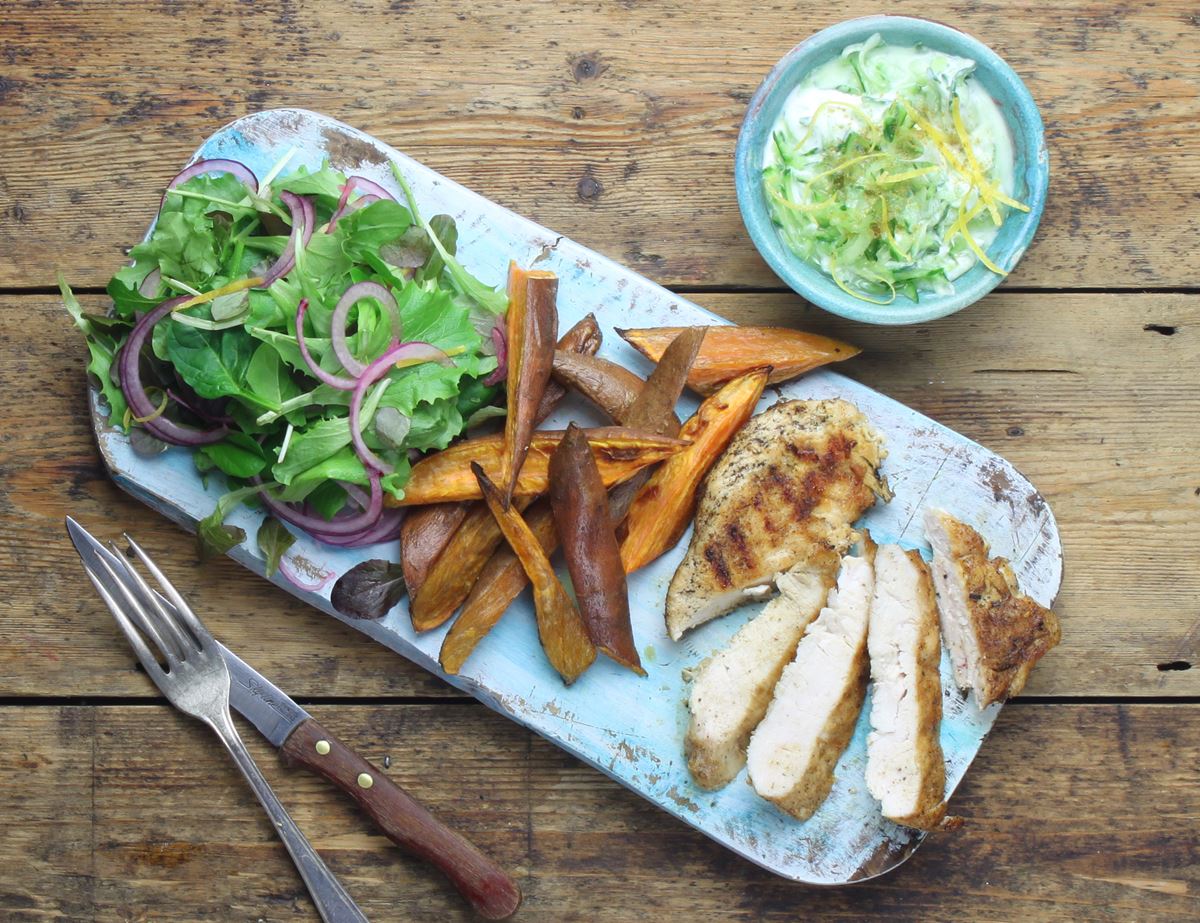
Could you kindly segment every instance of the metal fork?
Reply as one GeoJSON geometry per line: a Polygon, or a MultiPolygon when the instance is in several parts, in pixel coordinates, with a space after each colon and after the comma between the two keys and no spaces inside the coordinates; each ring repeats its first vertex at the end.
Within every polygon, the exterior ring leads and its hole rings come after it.
{"type": "Polygon", "coordinates": [[[175,707],[207,724],[219,737],[265,810],[293,860],[322,919],[328,923],[364,923],[368,920],[320,857],[278,799],[244,745],[231,718],[229,705],[230,673],[214,639],[191,608],[145,552],[127,534],[123,537],[158,583],[175,610],[170,611],[115,545],[111,545],[118,568],[99,555],[94,559],[105,573],[100,576],[85,560],[85,570],[130,643],[147,674],[175,707]],[[168,667],[164,670],[142,634],[157,647],[168,667]],[[115,586],[119,601],[109,589],[115,586]]]}

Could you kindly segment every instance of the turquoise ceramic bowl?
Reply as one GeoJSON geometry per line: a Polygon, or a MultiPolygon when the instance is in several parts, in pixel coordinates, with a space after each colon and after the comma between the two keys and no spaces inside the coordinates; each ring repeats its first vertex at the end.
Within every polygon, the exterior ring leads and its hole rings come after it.
{"type": "Polygon", "coordinates": [[[1031,206],[1029,214],[1010,209],[988,255],[999,266],[1011,272],[1029,245],[1041,218],[1048,186],[1049,166],[1040,112],[1024,83],[1000,57],[976,39],[950,26],[915,18],[881,15],[846,21],[819,32],[791,50],[766,77],[749,104],[736,148],[735,177],[739,206],[748,232],[767,263],[793,290],[820,307],[848,319],[877,324],[909,324],[937,319],[963,309],[993,289],[1002,278],[978,263],[954,282],[954,292],[946,295],[923,293],[917,303],[899,294],[887,307],[871,304],[846,294],[825,273],[796,256],[780,239],[773,224],[761,182],[762,156],[771,130],[790,93],[811,70],[840,54],[845,47],[865,40],[878,31],[888,44],[921,45],[977,61],[974,77],[993,96],[1008,122],[1015,146],[1015,197],[1031,206]]]}

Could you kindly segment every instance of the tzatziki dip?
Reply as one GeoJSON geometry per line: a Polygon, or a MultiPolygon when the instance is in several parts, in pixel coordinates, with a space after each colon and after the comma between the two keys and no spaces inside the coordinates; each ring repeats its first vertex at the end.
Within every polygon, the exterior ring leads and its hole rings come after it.
{"type": "Polygon", "coordinates": [[[1013,197],[1014,147],[1009,128],[996,103],[972,75],[976,62],[921,46],[888,45],[877,34],[810,72],[788,97],[766,144],[762,180],[772,219],[783,242],[796,255],[825,272],[848,294],[878,304],[890,303],[900,294],[918,302],[921,292],[952,293],[953,281],[979,262],[995,273],[1004,272],[986,255],[1009,209],[1030,210],[1013,197]]]}

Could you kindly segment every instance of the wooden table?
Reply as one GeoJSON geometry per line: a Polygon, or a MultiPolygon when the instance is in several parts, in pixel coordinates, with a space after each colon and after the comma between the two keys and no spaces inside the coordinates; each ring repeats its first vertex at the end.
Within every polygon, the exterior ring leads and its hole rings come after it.
{"type": "MultiPolygon", "coordinates": [[[[285,685],[326,722],[515,871],[527,895],[521,920],[749,920],[882,915],[915,919],[1194,919],[1200,912],[1200,611],[1195,525],[1200,514],[1200,306],[1195,269],[1200,220],[1197,114],[1200,9],[1190,0],[1131,5],[1081,0],[1029,5],[901,2],[888,8],[958,24],[987,41],[1023,76],[1042,108],[1052,160],[1051,198],[1034,247],[996,294],[948,321],[891,331],[836,321],[783,290],[744,236],[732,186],[732,149],[745,105],[762,76],[791,45],[834,20],[876,11],[872,4],[685,2],[447,4],[430,2],[35,2],[5,3],[0,23],[0,512],[0,711],[0,918],[7,920],[316,920],[299,880],[249,793],[201,729],[164,705],[95,598],[61,529],[64,514],[137,533],[202,600],[213,631],[285,685]],[[735,321],[787,324],[846,337],[866,350],[846,371],[1011,458],[1051,500],[1064,538],[1067,574],[1058,604],[1065,640],[1038,668],[1025,695],[1008,707],[951,805],[967,825],[930,841],[896,873],[854,889],[812,890],[773,878],[337,622],[308,610],[226,561],[195,565],[190,538],[116,490],[103,474],[84,412],[84,347],[54,295],[57,269],[101,308],[105,281],[144,229],[164,182],[201,139],[225,121],[260,108],[301,104],[357,125],[486,195],[623,262],[735,321]]],[[[403,858],[322,782],[282,770],[256,738],[254,749],[298,820],[374,920],[467,919],[464,907],[436,874],[403,858]]]]}

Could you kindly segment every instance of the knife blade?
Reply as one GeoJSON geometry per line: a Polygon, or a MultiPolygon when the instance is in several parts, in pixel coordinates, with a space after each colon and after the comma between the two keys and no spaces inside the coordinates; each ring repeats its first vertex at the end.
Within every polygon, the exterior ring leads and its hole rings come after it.
{"type": "Polygon", "coordinates": [[[278,748],[282,746],[294,730],[306,720],[312,720],[310,714],[256,670],[223,645],[218,642],[231,674],[230,703],[241,715],[251,722],[264,737],[278,748]]]}
{"type": "MultiPolygon", "coordinates": [[[[380,770],[321,726],[309,713],[273,683],[218,641],[231,675],[230,705],[276,747],[286,765],[299,765],[323,776],[352,797],[366,812],[386,836],[402,848],[440,869],[481,916],[490,919],[505,919],[520,905],[521,893],[513,879],[469,841],[446,826],[380,770]]],[[[69,532],[74,545],[86,562],[98,558],[119,569],[114,553],[82,528],[69,532]]],[[[172,603],[153,590],[158,603],[173,611],[172,603]]],[[[103,581],[104,568],[95,568],[103,581]]]]}

